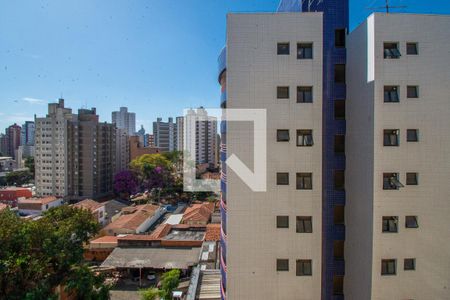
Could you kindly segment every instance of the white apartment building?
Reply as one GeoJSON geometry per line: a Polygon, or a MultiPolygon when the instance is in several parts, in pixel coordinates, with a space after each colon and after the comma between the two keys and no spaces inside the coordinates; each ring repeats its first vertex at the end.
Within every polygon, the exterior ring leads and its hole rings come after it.
{"type": "Polygon", "coordinates": [[[120,107],[120,109],[121,110],[112,112],[112,122],[114,125],[115,123],[117,128],[121,129],[125,129],[128,135],[130,136],[135,135],[136,131],[136,117],[135,113],[128,112],[128,108],[126,107],[120,107]]]}
{"type": "Polygon", "coordinates": [[[64,100],[60,98],[58,103],[50,103],[48,106],[48,113],[46,117],[40,118],[35,118],[35,172],[36,194],[39,196],[55,196],[64,197],[68,191],[68,184],[67,179],[68,171],[66,163],[68,150],[68,139],[67,134],[68,122],[75,117],[71,109],[64,107],[64,100]]]}
{"type": "Polygon", "coordinates": [[[347,165],[346,188],[347,197],[345,221],[346,227],[345,262],[346,262],[344,288],[345,298],[350,300],[371,299],[375,300],[396,299],[450,299],[450,217],[450,149],[450,16],[439,15],[395,14],[374,13],[351,33],[348,38],[347,91],[347,145],[346,149],[347,165]]]}
{"type": "Polygon", "coordinates": [[[130,160],[130,150],[129,135],[128,135],[126,130],[117,128],[116,131],[116,168],[115,173],[119,172],[120,171],[128,169],[128,167],[130,160]]]}
{"type": "MultiPolygon", "coordinates": [[[[226,242],[226,255],[222,250],[222,269],[226,269],[226,299],[252,299],[291,300],[298,299],[321,299],[322,255],[322,81],[323,61],[322,57],[323,31],[322,13],[279,13],[257,14],[229,14],[227,18],[226,91],[226,108],[250,108],[267,109],[267,192],[254,192],[229,168],[225,169],[226,189],[221,192],[226,195],[226,203],[222,203],[227,215],[222,239],[226,242]]],[[[253,125],[249,122],[226,122],[226,151],[239,157],[249,168],[253,170],[253,149],[263,145],[253,145],[253,125]]]]}

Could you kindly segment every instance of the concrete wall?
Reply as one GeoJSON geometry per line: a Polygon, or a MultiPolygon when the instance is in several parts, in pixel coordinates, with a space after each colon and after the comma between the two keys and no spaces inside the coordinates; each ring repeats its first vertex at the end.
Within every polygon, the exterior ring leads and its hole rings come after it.
{"type": "MultiPolygon", "coordinates": [[[[227,108],[266,108],[268,117],[267,132],[267,192],[252,192],[231,169],[227,168],[227,299],[320,299],[321,295],[322,192],[321,177],[322,161],[322,13],[299,14],[288,13],[283,14],[229,14],[227,22],[227,108]],[[297,60],[296,55],[297,42],[314,42],[314,60],[297,60]],[[313,129],[314,147],[296,147],[296,129],[313,129]],[[313,190],[296,190],[296,172],[313,172],[313,190]],[[314,103],[296,103],[296,87],[313,85],[314,103]],[[313,233],[296,233],[295,216],[313,216],[313,233]],[[312,259],[313,276],[296,276],[295,266],[297,259],[312,259]],[[290,172],[290,186],[276,186],[276,172],[290,172]],[[290,220],[289,229],[276,229],[276,215],[288,215],[290,220]],[[276,87],[290,85],[290,99],[276,99],[276,87]],[[290,142],[276,142],[276,129],[290,129],[290,142]],[[276,272],[276,258],[289,259],[289,272],[276,272]],[[290,42],[290,55],[277,55],[277,42],[290,42]]],[[[253,125],[249,122],[227,122],[227,155],[236,154],[251,170],[253,166],[253,147],[260,147],[264,145],[253,145],[253,125]]]]}

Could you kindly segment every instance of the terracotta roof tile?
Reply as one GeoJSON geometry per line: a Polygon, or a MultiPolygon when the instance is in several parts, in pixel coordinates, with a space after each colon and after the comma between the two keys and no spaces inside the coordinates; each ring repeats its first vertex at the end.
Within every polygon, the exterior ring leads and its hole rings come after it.
{"type": "Polygon", "coordinates": [[[205,241],[219,241],[220,239],[221,224],[208,224],[206,228],[205,239],[205,241]]]}
{"type": "Polygon", "coordinates": [[[160,207],[155,205],[147,204],[148,205],[143,205],[135,206],[136,210],[132,213],[122,215],[116,220],[105,227],[104,230],[109,230],[118,229],[125,228],[123,229],[135,230],[146,220],[155,214],[156,210],[160,207]]]}
{"type": "Polygon", "coordinates": [[[213,202],[207,202],[209,203],[193,204],[192,206],[188,207],[184,213],[182,221],[183,223],[190,222],[208,222],[214,209],[215,205],[213,202]]]}
{"type": "Polygon", "coordinates": [[[102,203],[100,203],[90,199],[85,199],[73,205],[74,207],[86,209],[92,211],[94,211],[99,208],[105,205],[102,203]]]}

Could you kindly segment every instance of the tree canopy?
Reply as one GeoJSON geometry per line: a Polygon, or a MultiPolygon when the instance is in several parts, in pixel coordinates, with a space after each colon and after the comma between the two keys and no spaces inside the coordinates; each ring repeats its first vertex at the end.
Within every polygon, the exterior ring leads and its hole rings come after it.
{"type": "Polygon", "coordinates": [[[76,294],[78,299],[107,299],[107,289],[103,284],[102,278],[92,273],[83,262],[83,245],[99,231],[99,225],[90,211],[79,209],[65,205],[60,207],[50,209],[39,219],[34,221],[22,219],[8,209],[0,212],[0,279],[0,295],[6,295],[8,299],[55,299],[55,288],[59,286],[65,286],[67,292],[76,294]]]}

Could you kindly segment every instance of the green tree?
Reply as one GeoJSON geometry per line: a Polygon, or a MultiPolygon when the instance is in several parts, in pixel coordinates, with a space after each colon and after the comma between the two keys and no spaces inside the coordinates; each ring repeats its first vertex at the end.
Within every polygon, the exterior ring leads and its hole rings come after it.
{"type": "Polygon", "coordinates": [[[171,299],[173,290],[178,286],[180,279],[180,270],[176,269],[174,269],[168,272],[167,272],[162,275],[161,284],[161,297],[164,299],[171,299]]]}
{"type": "Polygon", "coordinates": [[[153,169],[157,167],[161,167],[168,170],[173,170],[174,167],[171,161],[166,158],[163,154],[155,153],[157,154],[145,154],[134,159],[130,164],[131,168],[141,172],[143,173],[145,170],[150,168],[153,169]]]}
{"type": "Polygon", "coordinates": [[[9,185],[18,186],[22,185],[27,184],[33,181],[34,177],[30,171],[28,170],[24,170],[22,171],[15,171],[7,173],[6,178],[6,184],[9,185]]]}
{"type": "Polygon", "coordinates": [[[144,289],[140,290],[139,292],[141,296],[141,300],[156,300],[160,298],[161,292],[160,290],[154,287],[150,287],[152,288],[144,289]]]}
{"type": "Polygon", "coordinates": [[[24,164],[26,168],[28,168],[33,177],[34,177],[35,173],[35,162],[34,157],[30,156],[25,159],[25,163],[24,164]]]}
{"type": "Polygon", "coordinates": [[[0,295],[6,295],[7,299],[34,299],[55,299],[55,288],[59,286],[65,286],[68,291],[77,295],[79,299],[107,299],[106,288],[102,285],[103,279],[92,273],[83,262],[83,245],[99,231],[99,224],[88,210],[82,210],[65,205],[60,207],[48,210],[41,219],[35,221],[23,220],[9,210],[0,211],[0,277],[0,295]]]}

